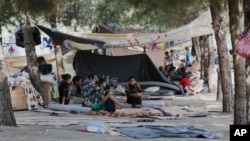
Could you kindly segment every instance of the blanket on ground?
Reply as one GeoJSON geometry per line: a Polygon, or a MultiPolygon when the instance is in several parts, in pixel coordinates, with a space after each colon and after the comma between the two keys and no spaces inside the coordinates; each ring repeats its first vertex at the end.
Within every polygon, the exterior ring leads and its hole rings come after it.
{"type": "Polygon", "coordinates": [[[146,126],[128,127],[119,127],[115,129],[117,131],[125,135],[136,138],[141,139],[152,138],[165,137],[169,137],[188,138],[200,138],[215,139],[219,139],[219,137],[213,133],[207,131],[202,129],[195,128],[191,126],[160,126],[148,125],[144,125],[146,126]]]}
{"type": "Polygon", "coordinates": [[[145,117],[160,116],[172,116],[172,114],[168,112],[164,112],[164,115],[162,115],[162,112],[161,111],[150,108],[141,108],[137,109],[133,108],[126,108],[122,109],[118,109],[114,112],[101,111],[99,112],[91,111],[87,114],[92,115],[102,115],[114,117],[145,117]]]}

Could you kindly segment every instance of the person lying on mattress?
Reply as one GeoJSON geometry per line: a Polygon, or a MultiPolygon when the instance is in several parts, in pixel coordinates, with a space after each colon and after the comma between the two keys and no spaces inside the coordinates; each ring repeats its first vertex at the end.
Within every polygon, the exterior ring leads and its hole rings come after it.
{"type": "Polygon", "coordinates": [[[104,110],[110,112],[116,112],[114,111],[118,108],[122,108],[124,105],[124,104],[117,101],[113,95],[113,93],[108,87],[105,79],[101,78],[96,84],[91,85],[90,89],[90,93],[88,94],[84,94],[84,99],[83,106],[87,106],[92,107],[92,110],[98,110],[96,111],[104,110]]]}
{"type": "Polygon", "coordinates": [[[134,76],[130,76],[129,79],[129,84],[126,86],[125,91],[127,95],[127,103],[132,104],[133,107],[136,108],[140,108],[141,106],[142,101],[141,98],[142,94],[142,90],[139,84],[136,83],[136,80],[134,76]]]}

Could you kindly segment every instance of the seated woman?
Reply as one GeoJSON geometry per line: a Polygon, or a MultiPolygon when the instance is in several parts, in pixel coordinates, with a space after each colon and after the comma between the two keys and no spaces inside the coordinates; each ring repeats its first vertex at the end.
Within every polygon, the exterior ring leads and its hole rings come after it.
{"type": "Polygon", "coordinates": [[[141,99],[142,93],[142,89],[141,89],[139,84],[136,83],[136,80],[134,76],[130,76],[129,79],[129,83],[126,87],[127,101],[127,103],[132,104],[133,107],[136,108],[140,108],[141,106],[142,101],[141,99]]]}
{"type": "Polygon", "coordinates": [[[90,94],[89,95],[85,95],[84,100],[83,106],[91,106],[93,104],[98,104],[102,107],[103,107],[105,111],[112,112],[116,112],[114,111],[118,108],[121,108],[125,105],[116,100],[114,96],[113,97],[113,92],[109,90],[109,88],[107,86],[106,80],[101,78],[98,82],[98,85],[92,85],[90,94]]]}
{"type": "Polygon", "coordinates": [[[69,88],[69,86],[71,83],[71,75],[69,74],[62,74],[62,77],[63,81],[59,84],[58,88],[59,92],[59,103],[63,105],[67,105],[68,104],[70,99],[69,98],[68,92],[69,88]]]}

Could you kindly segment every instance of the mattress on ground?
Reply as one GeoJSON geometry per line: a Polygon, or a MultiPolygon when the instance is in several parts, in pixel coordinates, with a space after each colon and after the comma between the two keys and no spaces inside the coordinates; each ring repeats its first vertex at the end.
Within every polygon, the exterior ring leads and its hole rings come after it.
{"type": "MultiPolygon", "coordinates": [[[[171,90],[175,90],[173,91],[179,92],[180,90],[180,89],[177,84],[169,84],[161,82],[153,81],[143,81],[139,82],[136,82],[140,85],[142,86],[140,87],[147,87],[154,86],[158,86],[171,90]]],[[[118,87],[118,85],[125,86],[129,83],[127,82],[121,82],[116,84],[118,87]]]]}
{"type": "MultiPolygon", "coordinates": [[[[148,108],[155,107],[165,107],[165,101],[163,100],[142,100],[142,107],[150,107],[148,108]]],[[[131,108],[132,106],[132,104],[130,104],[126,103],[125,108],[131,108]]]]}
{"type": "Polygon", "coordinates": [[[170,96],[175,95],[175,91],[171,90],[158,86],[152,86],[154,87],[149,87],[144,90],[143,94],[155,96],[170,96]]]}
{"type": "Polygon", "coordinates": [[[52,103],[48,104],[48,109],[62,111],[72,111],[80,113],[87,113],[92,109],[89,107],[83,107],[79,104],[66,105],[62,105],[57,103],[52,103]]]}

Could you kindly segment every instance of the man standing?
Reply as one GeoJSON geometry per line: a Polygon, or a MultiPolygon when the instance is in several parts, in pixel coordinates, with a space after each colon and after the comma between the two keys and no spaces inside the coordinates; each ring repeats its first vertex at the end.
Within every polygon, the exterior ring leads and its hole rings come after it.
{"type": "Polygon", "coordinates": [[[191,67],[192,65],[192,56],[191,52],[188,47],[185,48],[186,52],[186,67],[191,67]]]}

